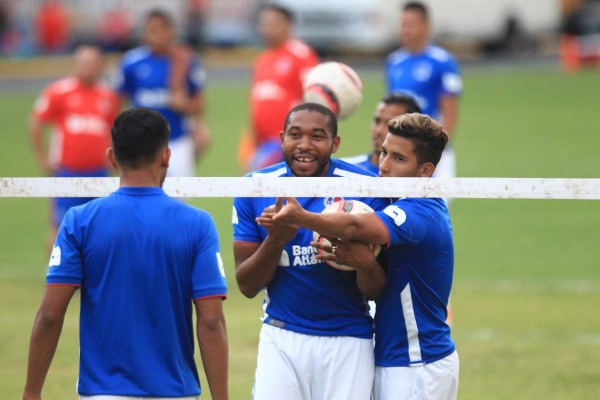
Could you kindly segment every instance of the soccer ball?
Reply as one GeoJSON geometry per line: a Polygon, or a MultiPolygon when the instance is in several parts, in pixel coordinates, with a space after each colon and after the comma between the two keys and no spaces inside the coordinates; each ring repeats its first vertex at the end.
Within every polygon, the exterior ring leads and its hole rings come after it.
{"type": "Polygon", "coordinates": [[[311,69],[307,75],[304,84],[304,101],[318,103],[330,108],[339,119],[344,119],[353,114],[360,104],[362,99],[362,83],[359,76],[352,68],[345,64],[333,61],[319,64],[311,69]]]}
{"type": "MultiPolygon", "coordinates": [[[[346,213],[350,214],[371,213],[375,211],[370,206],[357,200],[340,200],[328,205],[321,213],[346,213]]],[[[333,261],[327,260],[326,262],[332,267],[344,271],[353,271],[356,269],[333,261]]],[[[317,232],[313,232],[313,240],[321,244],[331,245],[331,242],[317,232]]],[[[379,245],[370,245],[371,249],[376,257],[382,249],[379,245]]],[[[320,249],[318,249],[319,254],[327,253],[320,249]]]]}

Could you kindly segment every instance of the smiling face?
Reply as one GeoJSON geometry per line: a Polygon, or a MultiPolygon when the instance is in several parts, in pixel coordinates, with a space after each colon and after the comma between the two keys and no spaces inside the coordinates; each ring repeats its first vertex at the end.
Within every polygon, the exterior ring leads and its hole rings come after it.
{"type": "Polygon", "coordinates": [[[425,177],[430,176],[434,168],[432,163],[418,164],[417,156],[414,151],[414,145],[412,141],[406,138],[392,134],[387,134],[382,146],[382,151],[380,156],[379,173],[380,177],[425,177]]]}
{"type": "Polygon", "coordinates": [[[284,158],[294,175],[300,177],[306,177],[325,176],[329,165],[331,154],[336,152],[339,146],[340,140],[339,136],[334,137],[330,127],[328,116],[316,111],[304,110],[300,110],[290,114],[289,123],[285,131],[280,133],[284,158]]]}

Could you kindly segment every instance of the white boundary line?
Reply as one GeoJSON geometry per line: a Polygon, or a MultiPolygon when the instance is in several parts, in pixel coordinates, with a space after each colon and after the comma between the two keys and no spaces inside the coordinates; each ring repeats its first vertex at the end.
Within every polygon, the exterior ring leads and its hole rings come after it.
{"type": "MultiPolygon", "coordinates": [[[[305,197],[351,196],[370,197],[440,197],[463,198],[512,199],[557,199],[600,200],[600,179],[524,178],[382,178],[360,177],[327,178],[231,177],[205,177],[201,178],[167,178],[164,185],[165,191],[170,195],[178,197],[273,197],[282,196],[305,197]]],[[[0,197],[11,198],[50,197],[95,197],[104,196],[118,188],[118,178],[0,178],[0,197]]]]}

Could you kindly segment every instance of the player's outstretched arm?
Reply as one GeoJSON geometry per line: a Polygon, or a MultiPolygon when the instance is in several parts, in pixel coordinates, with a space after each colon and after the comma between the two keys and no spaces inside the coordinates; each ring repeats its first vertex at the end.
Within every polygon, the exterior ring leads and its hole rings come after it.
{"type": "Polygon", "coordinates": [[[30,341],[26,383],[23,394],[23,400],[36,400],[41,399],[42,389],[49,369],[58,344],[66,312],[70,301],[77,288],[74,286],[47,286],[39,309],[36,316],[30,341]]]}
{"type": "Polygon", "coordinates": [[[279,198],[277,203],[285,201],[288,203],[281,207],[280,212],[265,212],[256,220],[261,225],[267,227],[275,223],[279,223],[299,225],[317,232],[324,236],[340,238],[346,240],[354,240],[372,244],[387,245],[387,231],[383,223],[373,214],[368,213],[362,214],[344,214],[340,213],[322,214],[310,212],[303,209],[295,198],[279,198]]]}
{"type": "Polygon", "coordinates": [[[216,400],[228,400],[228,343],[225,319],[222,306],[223,298],[207,298],[194,301],[197,315],[197,338],[199,345],[202,362],[206,375],[212,398],[216,400]]]}

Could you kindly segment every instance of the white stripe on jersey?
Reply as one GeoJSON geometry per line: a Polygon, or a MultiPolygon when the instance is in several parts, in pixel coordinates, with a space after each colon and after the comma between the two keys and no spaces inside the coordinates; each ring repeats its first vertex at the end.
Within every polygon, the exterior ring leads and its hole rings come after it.
{"type": "Polygon", "coordinates": [[[354,165],[355,164],[361,163],[366,161],[368,159],[369,155],[367,154],[363,154],[361,155],[353,156],[351,157],[347,157],[341,158],[341,160],[354,165]]]}
{"type": "Polygon", "coordinates": [[[335,168],[332,174],[335,175],[342,177],[365,177],[365,173],[361,173],[353,172],[349,171],[338,168],[335,168]]]}
{"type": "Polygon", "coordinates": [[[400,294],[407,335],[409,354],[409,359],[411,364],[421,362],[422,358],[418,334],[419,334],[412,301],[412,296],[409,283],[406,286],[400,294]]]}
{"type": "Polygon", "coordinates": [[[273,176],[280,176],[284,175],[287,171],[287,167],[283,167],[276,170],[269,172],[262,173],[260,172],[253,172],[252,175],[254,177],[261,177],[266,176],[264,177],[273,176]]]}

